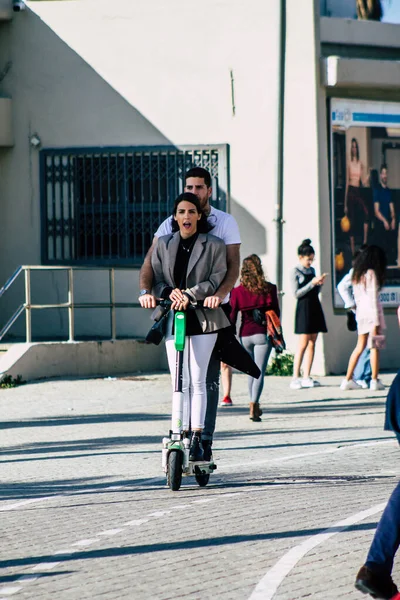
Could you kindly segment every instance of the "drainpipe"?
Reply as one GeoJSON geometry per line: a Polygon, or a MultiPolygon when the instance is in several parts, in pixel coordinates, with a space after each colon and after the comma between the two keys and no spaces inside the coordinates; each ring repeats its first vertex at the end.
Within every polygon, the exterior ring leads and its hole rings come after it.
{"type": "Polygon", "coordinates": [[[275,218],[276,226],[276,241],[277,245],[276,252],[276,274],[275,279],[281,299],[284,293],[282,290],[283,280],[283,195],[284,157],[284,111],[285,89],[285,66],[286,44],[286,0],[280,0],[280,21],[279,52],[279,78],[278,101],[278,131],[277,150],[278,154],[277,169],[277,194],[275,218]]]}

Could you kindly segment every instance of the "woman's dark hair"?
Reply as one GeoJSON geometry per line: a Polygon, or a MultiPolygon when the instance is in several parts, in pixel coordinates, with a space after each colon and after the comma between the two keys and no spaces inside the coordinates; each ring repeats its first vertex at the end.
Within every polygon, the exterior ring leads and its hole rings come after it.
{"type": "Polygon", "coordinates": [[[304,239],[298,248],[297,253],[298,251],[298,256],[310,256],[316,253],[314,249],[311,245],[311,240],[307,238],[308,239],[304,239]]]}
{"type": "Polygon", "coordinates": [[[355,257],[353,271],[352,282],[359,283],[368,270],[372,269],[375,273],[378,283],[380,289],[383,285],[385,281],[385,273],[387,262],[386,254],[380,246],[373,245],[368,246],[355,257]]]}
{"type": "Polygon", "coordinates": [[[171,220],[172,232],[179,231],[179,226],[177,222],[174,218],[177,212],[178,206],[182,201],[186,201],[191,203],[195,206],[198,213],[201,217],[197,224],[197,233],[206,233],[210,231],[214,226],[208,223],[207,217],[201,208],[199,199],[196,195],[190,192],[184,192],[177,197],[174,203],[171,220]]]}
{"type": "Polygon", "coordinates": [[[351,142],[350,159],[352,160],[353,155],[352,152],[352,146],[354,142],[356,146],[356,158],[358,162],[360,158],[359,153],[359,147],[358,142],[356,138],[352,138],[351,142]]]}
{"type": "Polygon", "coordinates": [[[269,284],[266,280],[263,270],[261,260],[258,255],[252,254],[244,259],[242,264],[240,280],[242,285],[251,292],[258,294],[266,293],[269,288],[269,284]]]}

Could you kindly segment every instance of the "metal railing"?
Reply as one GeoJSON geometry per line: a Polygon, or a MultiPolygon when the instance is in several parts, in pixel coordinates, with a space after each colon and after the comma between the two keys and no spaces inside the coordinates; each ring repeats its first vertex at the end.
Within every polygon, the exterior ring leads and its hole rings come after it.
{"type": "Polygon", "coordinates": [[[137,302],[115,302],[115,270],[119,271],[128,270],[128,267],[88,267],[54,266],[43,266],[23,265],[17,269],[0,290],[0,298],[7,292],[19,277],[21,273],[24,273],[25,288],[25,302],[19,306],[12,316],[0,331],[0,339],[1,341],[22,313],[25,311],[26,327],[26,342],[32,342],[32,325],[31,320],[32,310],[38,310],[56,308],[64,308],[68,309],[68,341],[75,341],[74,313],[75,309],[88,308],[110,308],[111,334],[110,340],[116,340],[116,308],[137,308],[141,305],[137,302]],[[63,302],[47,304],[32,304],[31,299],[31,275],[32,271],[68,271],[68,288],[67,301],[63,302]],[[76,303],[74,300],[74,271],[86,271],[95,272],[108,271],[109,275],[109,302],[94,302],[76,303]]]}

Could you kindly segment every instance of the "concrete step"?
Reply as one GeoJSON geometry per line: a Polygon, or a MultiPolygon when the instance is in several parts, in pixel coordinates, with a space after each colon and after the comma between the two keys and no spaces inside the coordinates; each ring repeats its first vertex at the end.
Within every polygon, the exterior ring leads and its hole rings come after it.
{"type": "Polygon", "coordinates": [[[25,380],[31,380],[54,377],[85,377],[123,375],[136,372],[163,371],[168,369],[164,344],[157,346],[150,344],[138,339],[126,339],[113,341],[63,342],[45,342],[1,344],[6,347],[4,352],[0,354],[0,376],[9,375],[15,378],[19,375],[25,380]]]}

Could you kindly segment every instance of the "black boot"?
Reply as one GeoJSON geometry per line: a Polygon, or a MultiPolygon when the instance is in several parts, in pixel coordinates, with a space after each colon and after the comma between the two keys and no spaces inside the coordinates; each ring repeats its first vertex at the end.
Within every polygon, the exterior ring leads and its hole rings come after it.
{"type": "Polygon", "coordinates": [[[204,456],[203,447],[201,441],[201,432],[194,432],[192,439],[190,450],[189,459],[191,461],[204,461],[204,456]]]}
{"type": "Polygon", "coordinates": [[[202,439],[202,444],[204,455],[204,461],[211,462],[212,458],[212,440],[208,439],[202,439]]]}

